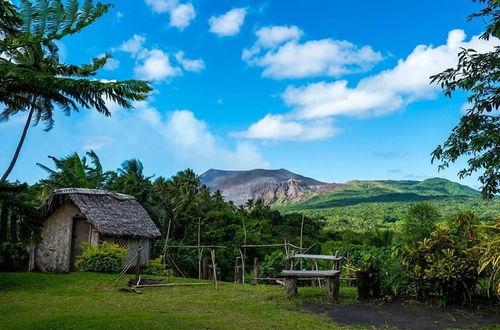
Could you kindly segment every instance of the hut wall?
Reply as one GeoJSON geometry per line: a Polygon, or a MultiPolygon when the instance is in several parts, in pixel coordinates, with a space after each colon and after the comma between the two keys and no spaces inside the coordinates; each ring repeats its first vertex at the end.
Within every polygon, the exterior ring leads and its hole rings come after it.
{"type": "Polygon", "coordinates": [[[145,238],[116,237],[104,237],[103,240],[107,241],[114,244],[127,248],[128,250],[125,263],[132,259],[136,254],[139,247],[143,248],[141,252],[141,265],[145,267],[150,259],[151,243],[149,239],[145,238]]]}
{"type": "Polygon", "coordinates": [[[64,204],[59,208],[45,221],[42,233],[42,242],[38,245],[36,255],[36,265],[38,269],[49,272],[58,271],[66,272],[70,271],[70,258],[73,217],[80,212],[74,205],[68,204],[64,204]]]}

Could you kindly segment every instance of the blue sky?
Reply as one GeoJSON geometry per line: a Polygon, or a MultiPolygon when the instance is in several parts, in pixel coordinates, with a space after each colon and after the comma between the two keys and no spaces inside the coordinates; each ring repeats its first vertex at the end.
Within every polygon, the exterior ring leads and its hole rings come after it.
{"type": "MultiPolygon", "coordinates": [[[[459,47],[470,47],[485,51],[498,44],[498,40],[483,41],[476,39],[483,27],[481,21],[466,22],[467,16],[479,6],[467,0],[398,1],[300,0],[237,1],[137,0],[133,1],[113,1],[115,6],[106,16],[80,33],[59,42],[62,58],[69,63],[86,63],[94,56],[109,53],[114,57],[97,78],[110,80],[137,78],[151,80],[155,91],[147,101],[137,105],[135,110],[125,111],[110,103],[113,115],[108,119],[92,111],[83,111],[67,117],[57,113],[54,129],[43,132],[43,125],[31,127],[24,147],[10,180],[34,182],[46,175],[35,162],[51,165],[47,155],[61,157],[76,151],[81,154],[90,149],[96,150],[106,169],[117,169],[125,159],[138,158],[144,163],[145,173],[168,177],[189,166],[199,173],[211,168],[230,169],[283,168],[327,182],[343,182],[354,179],[422,179],[439,176],[458,181],[456,173],[464,165],[464,161],[441,173],[430,162],[430,153],[436,145],[443,142],[462,114],[466,96],[458,94],[452,99],[444,98],[436,86],[428,86],[428,76],[455,64],[459,47]]],[[[0,124],[0,168],[6,168],[23,127],[24,114],[0,124]]],[[[460,182],[478,188],[476,175],[460,182]]]]}

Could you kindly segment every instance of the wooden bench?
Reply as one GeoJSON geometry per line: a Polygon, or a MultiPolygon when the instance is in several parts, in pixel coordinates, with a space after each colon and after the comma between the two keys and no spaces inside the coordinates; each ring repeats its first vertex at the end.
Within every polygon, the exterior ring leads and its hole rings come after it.
{"type": "MultiPolygon", "coordinates": [[[[329,299],[333,299],[338,297],[339,289],[339,285],[340,271],[338,270],[339,266],[339,262],[346,258],[338,256],[338,252],[335,256],[327,255],[297,254],[293,255],[292,258],[305,259],[312,259],[317,268],[316,260],[330,260],[334,262],[331,270],[283,270],[280,275],[284,278],[284,284],[286,294],[290,297],[295,297],[297,294],[297,281],[300,279],[326,279],[326,294],[329,299]]],[[[293,263],[290,267],[293,268],[293,263]]]]}

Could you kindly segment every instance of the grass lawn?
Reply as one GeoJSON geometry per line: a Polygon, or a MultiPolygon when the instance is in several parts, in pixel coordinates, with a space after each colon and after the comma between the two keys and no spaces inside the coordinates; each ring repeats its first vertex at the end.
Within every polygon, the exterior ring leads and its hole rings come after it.
{"type": "MultiPolygon", "coordinates": [[[[92,328],[97,329],[130,328],[147,329],[158,328],[181,329],[283,329],[287,328],[308,329],[320,328],[325,329],[335,329],[341,327],[325,316],[305,311],[297,305],[303,301],[326,302],[323,288],[299,288],[299,298],[288,300],[285,296],[282,287],[260,285],[256,286],[222,283],[217,290],[212,286],[170,287],[148,288],[142,289],[142,294],[123,292],[112,286],[117,275],[88,273],[53,274],[33,273],[0,273],[0,329],[71,329],[92,328]]],[[[341,300],[346,301],[354,300],[356,296],[355,288],[341,288],[341,300]]],[[[193,281],[175,278],[173,282],[193,281]]],[[[121,282],[122,286],[131,276],[121,282]]]]}

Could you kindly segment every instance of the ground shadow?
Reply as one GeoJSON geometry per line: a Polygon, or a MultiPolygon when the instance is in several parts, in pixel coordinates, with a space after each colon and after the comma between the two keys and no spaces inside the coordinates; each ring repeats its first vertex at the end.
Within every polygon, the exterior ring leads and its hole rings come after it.
{"type": "Polygon", "coordinates": [[[428,330],[452,328],[482,328],[493,325],[500,325],[500,315],[492,312],[484,312],[480,313],[452,307],[439,307],[426,305],[414,302],[410,305],[399,302],[392,302],[381,304],[364,303],[329,305],[325,305],[310,303],[305,303],[302,305],[305,309],[315,313],[326,314],[336,322],[341,324],[380,327],[386,326],[404,329],[411,329],[428,330]]]}

